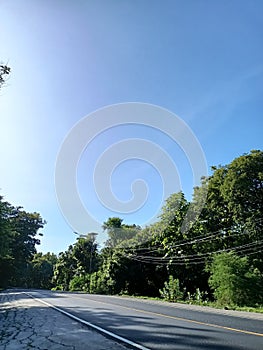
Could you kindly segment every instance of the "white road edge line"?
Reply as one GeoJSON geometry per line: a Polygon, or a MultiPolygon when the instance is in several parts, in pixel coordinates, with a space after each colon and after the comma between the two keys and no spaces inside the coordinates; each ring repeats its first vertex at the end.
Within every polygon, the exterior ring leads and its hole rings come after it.
{"type": "Polygon", "coordinates": [[[152,350],[120,336],[109,331],[93,324],[82,319],[55,306],[47,302],[35,297],[30,294],[26,292],[21,292],[27,295],[41,303],[45,304],[49,307],[50,307],[63,314],[75,320],[92,328],[95,329],[103,334],[105,334],[112,338],[122,342],[137,349],[144,350],[152,350]]]}

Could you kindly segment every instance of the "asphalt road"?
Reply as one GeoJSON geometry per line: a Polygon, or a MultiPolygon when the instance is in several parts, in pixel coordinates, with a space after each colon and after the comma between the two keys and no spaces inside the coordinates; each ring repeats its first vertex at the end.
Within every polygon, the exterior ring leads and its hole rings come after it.
{"type": "Polygon", "coordinates": [[[127,350],[127,347],[114,340],[104,336],[93,329],[61,313],[36,299],[32,298],[25,293],[12,289],[0,291],[0,350],[84,350],[88,349],[97,350],[127,350]]]}
{"type": "Polygon", "coordinates": [[[263,350],[263,314],[240,313],[228,310],[215,310],[208,308],[186,305],[174,304],[131,298],[73,293],[28,290],[24,292],[40,300],[48,303],[92,324],[153,350],[189,349],[224,350],[263,350]]]}

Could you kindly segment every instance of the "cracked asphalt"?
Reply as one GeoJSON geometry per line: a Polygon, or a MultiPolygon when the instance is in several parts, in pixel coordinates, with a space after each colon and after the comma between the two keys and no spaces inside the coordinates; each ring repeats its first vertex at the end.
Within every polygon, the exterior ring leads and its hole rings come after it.
{"type": "Polygon", "coordinates": [[[13,290],[7,290],[0,293],[0,350],[25,350],[29,349],[50,350],[64,349],[73,350],[83,349],[102,350],[127,350],[127,347],[114,341],[91,329],[47,306],[31,298],[25,294],[20,293],[13,290]]]}

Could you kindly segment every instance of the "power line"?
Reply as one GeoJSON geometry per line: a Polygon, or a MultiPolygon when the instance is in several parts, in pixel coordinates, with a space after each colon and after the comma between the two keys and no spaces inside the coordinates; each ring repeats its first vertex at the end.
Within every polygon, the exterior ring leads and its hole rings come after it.
{"type": "Polygon", "coordinates": [[[251,255],[262,251],[261,248],[263,248],[263,240],[255,242],[246,244],[230,248],[222,249],[215,251],[205,253],[201,254],[179,256],[161,257],[133,255],[128,256],[130,259],[146,263],[157,264],[181,265],[190,264],[188,265],[195,264],[200,264],[205,262],[207,257],[216,254],[224,252],[235,251],[239,254],[251,255]],[[256,251],[252,251],[256,249],[256,251]]]}
{"type": "MultiPolygon", "coordinates": [[[[212,232],[211,231],[203,235],[200,235],[189,240],[182,240],[177,243],[178,244],[170,245],[169,248],[176,248],[192,244],[199,244],[200,242],[204,242],[208,240],[223,239],[227,239],[232,238],[238,236],[242,236],[250,233],[249,231],[245,229],[244,232],[240,233],[240,232],[234,234],[228,235],[224,234],[229,230],[233,230],[233,226],[228,226],[230,227],[220,229],[216,231],[212,232]]],[[[142,251],[147,251],[150,253],[159,252],[160,250],[164,250],[164,249],[161,244],[156,246],[150,247],[135,247],[137,246],[120,247],[117,249],[128,250],[139,251],[144,250],[142,251]]],[[[254,220],[255,223],[260,222],[262,221],[262,217],[254,220]]],[[[245,224],[238,228],[238,229],[244,228],[245,224]]]]}
{"type": "Polygon", "coordinates": [[[246,244],[240,246],[223,249],[218,250],[216,251],[203,253],[199,254],[185,255],[177,256],[179,255],[171,256],[155,257],[150,255],[146,256],[147,255],[142,255],[140,256],[146,259],[150,258],[152,258],[164,260],[174,259],[177,260],[181,260],[186,258],[190,258],[201,257],[209,255],[223,251],[229,251],[235,249],[251,246],[252,246],[259,243],[263,243],[263,240],[260,241],[246,244]]]}

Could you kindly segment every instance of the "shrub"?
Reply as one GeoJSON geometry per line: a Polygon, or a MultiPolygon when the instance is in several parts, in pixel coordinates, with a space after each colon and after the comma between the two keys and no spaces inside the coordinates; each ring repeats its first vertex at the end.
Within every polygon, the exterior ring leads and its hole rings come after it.
{"type": "Polygon", "coordinates": [[[236,305],[241,306],[245,305],[250,306],[261,303],[263,298],[261,287],[259,288],[262,281],[262,277],[259,272],[251,267],[246,257],[240,257],[231,252],[229,253],[224,253],[215,256],[211,265],[209,268],[210,272],[209,285],[213,288],[215,299],[222,305],[236,305]]]}
{"type": "Polygon", "coordinates": [[[161,290],[159,290],[161,297],[168,301],[176,301],[181,298],[182,298],[183,293],[180,290],[179,279],[174,279],[173,276],[170,275],[168,281],[167,280],[164,284],[164,288],[161,290]]]}
{"type": "Polygon", "coordinates": [[[97,271],[99,272],[95,272],[91,275],[90,286],[90,293],[99,294],[110,294],[109,279],[109,277],[102,271],[97,271]]]}
{"type": "Polygon", "coordinates": [[[63,291],[64,290],[62,285],[58,285],[56,286],[50,289],[53,291],[63,291]]]}
{"type": "Polygon", "coordinates": [[[69,286],[69,290],[72,291],[88,291],[89,288],[90,278],[88,274],[83,275],[77,276],[76,276],[70,281],[69,286]]]}

